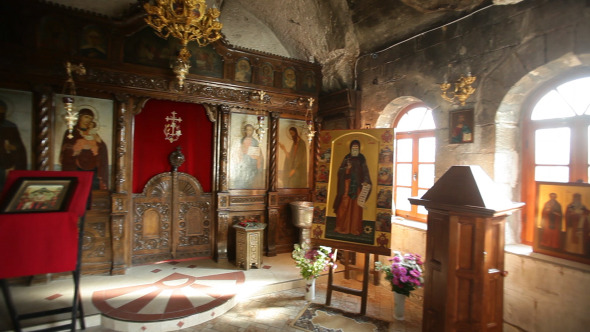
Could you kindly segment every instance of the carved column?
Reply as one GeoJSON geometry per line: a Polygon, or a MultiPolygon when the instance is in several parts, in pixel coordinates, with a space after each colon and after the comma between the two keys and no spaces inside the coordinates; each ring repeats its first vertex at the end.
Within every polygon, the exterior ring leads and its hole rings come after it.
{"type": "Polygon", "coordinates": [[[52,92],[50,88],[45,86],[40,87],[36,87],[34,96],[35,108],[36,111],[34,113],[35,117],[34,122],[36,126],[35,142],[36,160],[31,162],[32,165],[35,165],[37,170],[47,171],[51,169],[50,146],[49,148],[50,139],[49,136],[51,125],[51,117],[50,115],[52,107],[52,92]]]}
{"type": "Polygon", "coordinates": [[[180,218],[179,214],[180,198],[180,190],[178,174],[178,168],[185,162],[185,158],[181,151],[181,147],[179,145],[176,150],[170,154],[169,161],[172,166],[171,178],[172,183],[171,188],[172,188],[171,207],[171,238],[172,242],[171,247],[171,252],[172,258],[177,259],[177,249],[179,245],[179,230],[178,221],[180,218]]]}
{"type": "Polygon", "coordinates": [[[277,226],[279,222],[279,195],[277,189],[278,174],[277,169],[278,158],[277,154],[278,138],[278,124],[280,113],[276,112],[272,112],[270,115],[270,145],[269,168],[269,182],[268,205],[267,204],[268,212],[267,243],[267,256],[277,256],[276,246],[277,226]]]}
{"type": "Polygon", "coordinates": [[[218,179],[217,210],[217,214],[214,238],[215,238],[214,257],[215,261],[228,260],[228,242],[229,220],[229,202],[228,179],[228,158],[229,136],[230,107],[223,105],[219,114],[219,119],[218,123],[220,128],[218,133],[220,150],[219,159],[218,179]]]}
{"type": "Polygon", "coordinates": [[[125,269],[131,265],[130,234],[130,229],[132,221],[131,204],[132,204],[131,187],[132,165],[131,159],[132,155],[132,134],[130,130],[134,113],[143,106],[143,101],[139,107],[137,98],[119,95],[115,97],[117,102],[116,119],[116,131],[117,138],[115,141],[115,189],[112,195],[111,216],[111,243],[113,256],[111,273],[112,275],[125,274],[125,269]]]}

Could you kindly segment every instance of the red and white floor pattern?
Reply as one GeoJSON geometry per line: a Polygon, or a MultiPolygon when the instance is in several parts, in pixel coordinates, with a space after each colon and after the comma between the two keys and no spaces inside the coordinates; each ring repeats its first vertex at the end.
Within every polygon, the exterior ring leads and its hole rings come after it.
{"type": "Polygon", "coordinates": [[[120,320],[143,322],[150,322],[175,319],[193,315],[211,310],[225,303],[237,295],[237,287],[244,283],[245,277],[244,273],[240,271],[227,273],[197,277],[175,272],[153,283],[138,285],[127,287],[108,289],[94,292],[92,298],[93,305],[105,316],[120,320]]]}

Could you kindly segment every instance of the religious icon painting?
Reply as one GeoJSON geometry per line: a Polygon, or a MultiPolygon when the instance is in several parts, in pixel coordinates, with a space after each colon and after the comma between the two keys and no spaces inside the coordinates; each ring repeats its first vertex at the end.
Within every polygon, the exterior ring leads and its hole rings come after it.
{"type": "Polygon", "coordinates": [[[112,166],[113,140],[113,116],[114,104],[112,100],[75,96],[74,109],[77,118],[70,131],[64,119],[66,114],[63,102],[64,95],[56,94],[54,98],[56,119],[53,132],[55,145],[53,149],[54,154],[53,158],[54,162],[53,170],[62,171],[93,171],[94,175],[92,189],[100,189],[105,190],[110,188],[110,177],[112,166]]]}
{"type": "Polygon", "coordinates": [[[378,179],[378,183],[379,185],[392,186],[393,184],[393,175],[392,166],[383,166],[385,167],[380,167],[379,172],[378,179]]]}
{"type": "Polygon", "coordinates": [[[258,78],[258,83],[267,86],[273,86],[274,84],[274,71],[273,67],[270,63],[266,62],[264,62],[260,67],[258,78]]]}
{"type": "Polygon", "coordinates": [[[262,128],[258,121],[258,115],[253,115],[236,113],[232,113],[230,123],[230,147],[229,156],[230,160],[229,179],[229,189],[265,189],[266,183],[266,170],[268,161],[267,152],[267,137],[261,133],[266,131],[263,121],[262,128]],[[264,128],[264,131],[259,130],[264,128]]]}
{"type": "MultiPolygon", "coordinates": [[[[324,211],[324,217],[314,216],[312,231],[322,235],[316,243],[338,248],[356,251],[390,255],[391,226],[386,224],[391,222],[392,192],[391,183],[386,181],[386,185],[380,184],[380,171],[388,167],[392,170],[393,164],[387,163],[388,157],[384,160],[383,151],[393,152],[393,141],[387,138],[393,136],[393,129],[365,129],[361,130],[344,130],[322,131],[320,139],[320,151],[331,151],[329,161],[321,164],[326,166],[328,173],[327,199],[314,201],[315,211],[324,211]]],[[[318,181],[323,172],[317,172],[316,177],[318,181]]]]}
{"type": "Polygon", "coordinates": [[[582,183],[537,182],[537,203],[535,207],[535,229],[533,251],[579,262],[590,264],[590,184],[582,183]]]}
{"type": "Polygon", "coordinates": [[[32,159],[33,154],[32,143],[33,132],[32,131],[32,110],[33,104],[31,92],[12,90],[0,89],[0,162],[0,189],[4,186],[6,175],[11,170],[24,170],[31,169],[32,159]]]}
{"type": "Polygon", "coordinates": [[[239,58],[236,64],[234,80],[236,81],[249,83],[251,80],[251,71],[252,71],[250,63],[248,59],[246,58],[239,58]]]}
{"type": "Polygon", "coordinates": [[[458,110],[450,112],[449,123],[450,133],[449,142],[450,144],[473,143],[474,141],[474,109],[465,109],[463,110],[458,110]]]}
{"type": "Polygon", "coordinates": [[[305,121],[292,119],[279,119],[278,146],[278,188],[308,188],[309,161],[310,159],[309,152],[309,143],[306,136],[307,128],[305,121]]]}
{"type": "Polygon", "coordinates": [[[90,24],[81,29],[81,33],[78,50],[78,54],[84,57],[100,59],[105,59],[107,55],[108,40],[106,34],[102,28],[96,25],[90,24]]]}
{"type": "Polygon", "coordinates": [[[315,91],[316,87],[316,82],[315,73],[312,71],[307,71],[304,73],[303,82],[303,89],[306,91],[311,92],[315,91]]]}
{"type": "MultiPolygon", "coordinates": [[[[197,43],[189,43],[188,48],[192,55],[190,60],[191,66],[188,73],[204,76],[222,78],[223,76],[223,58],[217,51],[212,44],[200,48],[197,43]]],[[[248,67],[250,66],[248,62],[248,67]]]]}
{"type": "Polygon", "coordinates": [[[318,202],[319,203],[324,203],[326,202],[327,194],[327,186],[318,184],[316,187],[315,193],[314,196],[314,201],[318,202]]]}
{"type": "Polygon", "coordinates": [[[294,68],[289,67],[284,70],[283,75],[283,81],[282,79],[283,84],[283,88],[294,89],[296,88],[297,84],[297,78],[296,73],[294,68]]]}
{"type": "Polygon", "coordinates": [[[0,210],[4,213],[26,213],[49,212],[65,211],[68,206],[70,197],[77,182],[77,178],[73,177],[54,177],[24,177],[18,179],[12,186],[8,192],[8,198],[0,210]]]}

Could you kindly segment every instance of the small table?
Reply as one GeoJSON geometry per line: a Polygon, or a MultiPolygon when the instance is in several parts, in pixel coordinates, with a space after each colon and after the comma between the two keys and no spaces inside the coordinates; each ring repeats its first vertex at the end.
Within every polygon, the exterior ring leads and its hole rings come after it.
{"type": "Polygon", "coordinates": [[[260,268],[262,265],[263,241],[263,232],[267,225],[263,223],[248,223],[248,226],[241,226],[238,224],[233,225],[236,231],[236,267],[247,270],[251,268],[260,268]]]}

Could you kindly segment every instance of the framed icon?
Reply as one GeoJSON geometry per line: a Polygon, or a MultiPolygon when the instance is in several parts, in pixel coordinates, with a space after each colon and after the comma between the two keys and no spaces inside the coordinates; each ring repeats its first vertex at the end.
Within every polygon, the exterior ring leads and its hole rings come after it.
{"type": "Polygon", "coordinates": [[[25,213],[48,212],[54,212],[65,211],[68,207],[71,196],[77,182],[77,178],[73,177],[21,177],[11,187],[2,208],[2,213],[25,213]]]}

